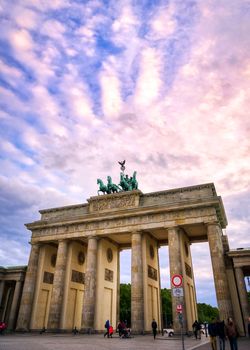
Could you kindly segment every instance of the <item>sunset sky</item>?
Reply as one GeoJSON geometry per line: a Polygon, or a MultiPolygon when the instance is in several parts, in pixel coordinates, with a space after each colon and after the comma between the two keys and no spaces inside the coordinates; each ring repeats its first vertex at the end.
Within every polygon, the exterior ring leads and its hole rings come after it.
{"type": "MultiPolygon", "coordinates": [[[[214,182],[218,195],[222,196],[229,224],[226,230],[231,248],[249,247],[250,215],[249,197],[250,137],[250,0],[244,0],[168,0],[100,1],[62,0],[0,0],[1,29],[0,34],[0,149],[0,266],[27,265],[30,249],[29,242],[31,234],[23,224],[39,219],[39,209],[82,203],[97,193],[96,178],[106,179],[107,175],[111,175],[114,183],[118,183],[120,168],[117,162],[126,159],[126,171],[130,175],[136,170],[140,189],[143,193],[214,182]]],[[[216,304],[208,243],[192,245],[194,269],[198,301],[216,304]]],[[[170,287],[167,247],[161,248],[160,257],[163,287],[170,287]]],[[[121,282],[130,281],[130,252],[122,252],[121,282]]]]}

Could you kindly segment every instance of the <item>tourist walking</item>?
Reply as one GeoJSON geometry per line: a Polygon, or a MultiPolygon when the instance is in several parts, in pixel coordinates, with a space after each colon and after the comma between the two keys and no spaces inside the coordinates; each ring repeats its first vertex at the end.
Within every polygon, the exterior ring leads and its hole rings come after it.
{"type": "Polygon", "coordinates": [[[232,318],[228,318],[228,321],[226,327],[226,334],[229,340],[230,344],[230,346],[231,350],[238,350],[238,346],[237,342],[238,332],[237,327],[232,318]]]}
{"type": "Polygon", "coordinates": [[[217,350],[217,343],[216,339],[217,335],[217,326],[216,321],[214,318],[211,323],[208,326],[208,333],[210,338],[210,342],[212,349],[213,350],[217,350]]]}
{"type": "Polygon", "coordinates": [[[108,319],[105,324],[106,332],[105,331],[104,336],[105,338],[107,334],[108,338],[109,338],[109,331],[110,323],[108,319]]]}
{"type": "Polygon", "coordinates": [[[156,338],[157,330],[157,321],[156,323],[155,319],[153,319],[152,324],[151,323],[153,333],[154,339],[156,338]]]}
{"type": "Polygon", "coordinates": [[[219,344],[220,350],[225,350],[226,331],[224,320],[222,321],[218,320],[217,325],[217,334],[219,338],[219,344]]]}
{"type": "Polygon", "coordinates": [[[250,339],[250,316],[248,319],[248,336],[250,339]]]}
{"type": "Polygon", "coordinates": [[[196,319],[192,326],[193,328],[194,335],[196,340],[199,338],[200,339],[201,339],[201,335],[200,332],[201,326],[200,324],[196,319]]]}

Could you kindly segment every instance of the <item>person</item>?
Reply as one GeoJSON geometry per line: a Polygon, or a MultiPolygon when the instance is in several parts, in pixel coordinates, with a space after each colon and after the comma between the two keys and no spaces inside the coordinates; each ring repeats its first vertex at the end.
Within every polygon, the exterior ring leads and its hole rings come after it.
{"type": "Polygon", "coordinates": [[[206,338],[208,335],[208,328],[207,330],[208,326],[208,324],[206,321],[204,324],[205,334],[206,338]]]}
{"type": "Polygon", "coordinates": [[[42,334],[46,332],[46,330],[45,326],[41,329],[40,334],[42,334]]]}
{"type": "Polygon", "coordinates": [[[248,319],[248,336],[250,339],[250,316],[248,319]]]}
{"type": "Polygon", "coordinates": [[[110,323],[108,319],[105,324],[106,332],[104,333],[104,337],[106,337],[106,334],[109,339],[109,331],[110,323]]]}
{"type": "Polygon", "coordinates": [[[214,318],[210,324],[209,322],[208,329],[208,333],[210,338],[210,342],[212,349],[213,350],[217,350],[217,343],[216,339],[217,333],[217,328],[216,321],[214,318]]]}
{"type": "Polygon", "coordinates": [[[109,337],[111,337],[112,339],[113,333],[113,328],[111,324],[109,327],[109,337]]]}
{"type": "Polygon", "coordinates": [[[7,327],[6,323],[2,322],[0,322],[0,334],[3,335],[5,330],[7,327]]]}
{"type": "Polygon", "coordinates": [[[72,331],[75,336],[79,331],[78,332],[76,325],[72,331]]]}
{"type": "Polygon", "coordinates": [[[196,319],[192,326],[193,328],[194,335],[196,340],[198,339],[199,336],[199,339],[201,339],[200,332],[201,327],[198,321],[196,319]]]}
{"type": "Polygon", "coordinates": [[[152,324],[151,323],[153,333],[154,339],[156,338],[157,328],[157,321],[156,323],[155,319],[153,319],[152,324]]]}
{"type": "Polygon", "coordinates": [[[121,321],[119,321],[117,327],[119,335],[120,338],[122,335],[122,331],[123,329],[121,321]]]}
{"type": "Polygon", "coordinates": [[[236,325],[231,317],[229,317],[228,320],[226,327],[226,334],[229,340],[230,345],[230,349],[233,350],[238,350],[237,340],[238,334],[237,328],[236,325]]]}
{"type": "Polygon", "coordinates": [[[225,350],[226,331],[225,326],[224,320],[222,321],[218,320],[217,325],[217,334],[219,338],[219,344],[220,350],[225,350]]]}

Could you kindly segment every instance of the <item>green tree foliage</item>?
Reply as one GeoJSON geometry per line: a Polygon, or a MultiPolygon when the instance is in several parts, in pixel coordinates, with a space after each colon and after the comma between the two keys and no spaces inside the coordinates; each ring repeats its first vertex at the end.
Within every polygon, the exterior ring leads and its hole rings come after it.
{"type": "Polygon", "coordinates": [[[212,319],[220,317],[219,316],[219,312],[217,307],[213,307],[210,305],[203,303],[199,303],[197,304],[198,312],[198,318],[199,322],[206,322],[210,323],[212,320],[212,319]]]}
{"type": "MultiPolygon", "coordinates": [[[[120,320],[127,321],[127,325],[131,327],[131,284],[120,284],[120,320]]],[[[172,303],[171,290],[165,288],[161,290],[162,307],[163,325],[164,328],[169,327],[172,323],[172,303]]],[[[218,308],[212,306],[204,303],[197,303],[198,313],[198,320],[201,322],[206,322],[210,323],[214,317],[216,319],[219,315],[218,308]]],[[[250,300],[250,292],[248,292],[248,296],[250,300]]]]}
{"type": "Polygon", "coordinates": [[[172,324],[172,303],[171,290],[169,289],[163,288],[165,289],[161,289],[162,306],[163,324],[163,328],[166,328],[172,324]]]}
{"type": "Polygon", "coordinates": [[[130,326],[131,326],[131,284],[120,284],[120,320],[123,321],[127,321],[127,325],[130,326]]]}

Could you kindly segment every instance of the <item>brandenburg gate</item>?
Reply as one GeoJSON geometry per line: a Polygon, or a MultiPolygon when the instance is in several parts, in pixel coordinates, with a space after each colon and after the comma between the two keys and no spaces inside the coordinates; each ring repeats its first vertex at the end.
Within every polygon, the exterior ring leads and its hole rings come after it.
{"type": "MultiPolygon", "coordinates": [[[[115,327],[119,320],[120,280],[120,250],[131,248],[131,327],[134,334],[140,334],[151,330],[151,322],[154,317],[161,329],[160,272],[158,250],[160,246],[169,246],[170,275],[179,274],[183,276],[183,325],[185,331],[191,331],[193,322],[197,317],[196,294],[190,245],[199,242],[208,242],[210,250],[217,300],[221,319],[226,319],[239,311],[233,309],[231,298],[234,282],[229,283],[230,267],[225,265],[224,252],[227,241],[221,230],[228,225],[221,197],[217,195],[214,184],[209,183],[200,185],[144,194],[137,189],[95,196],[88,199],[88,203],[44,210],[40,211],[41,216],[40,220],[27,224],[27,228],[32,231],[30,255],[17,322],[17,330],[39,330],[44,327],[49,331],[70,331],[75,327],[83,332],[94,332],[103,331],[106,318],[115,327]]],[[[180,324],[176,308],[178,300],[173,297],[173,327],[177,333],[180,329],[180,324]]]]}

